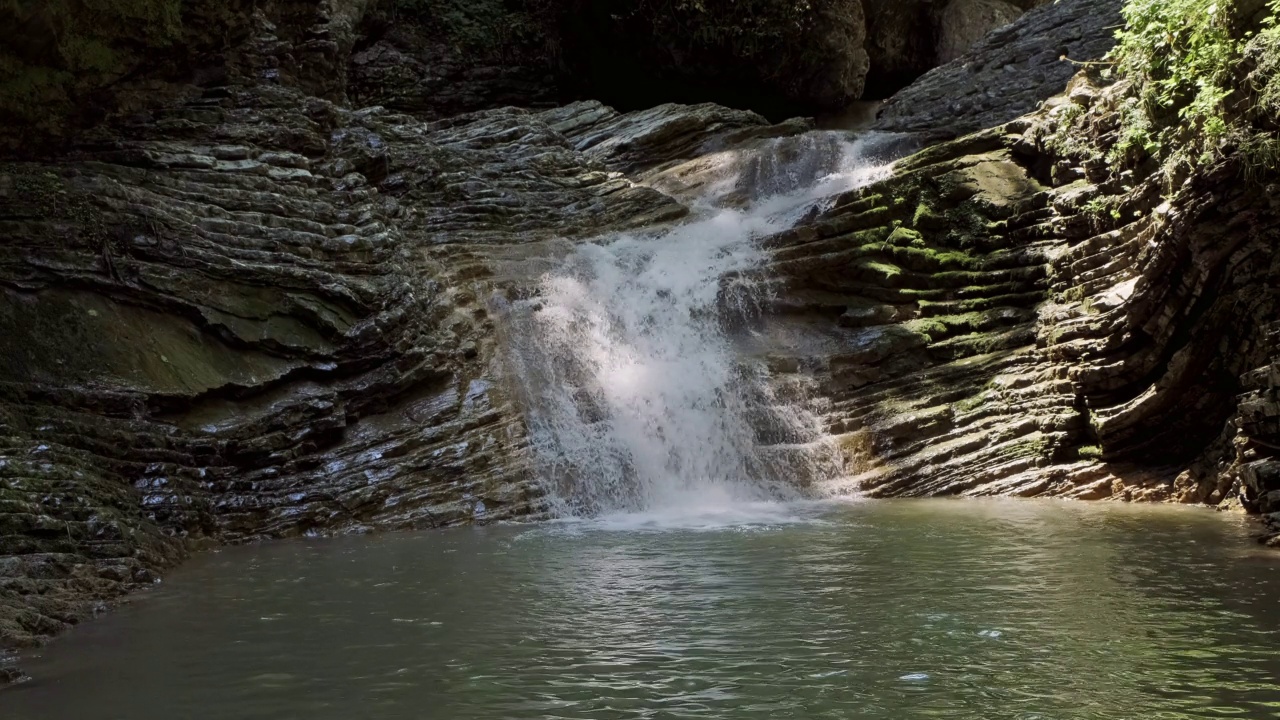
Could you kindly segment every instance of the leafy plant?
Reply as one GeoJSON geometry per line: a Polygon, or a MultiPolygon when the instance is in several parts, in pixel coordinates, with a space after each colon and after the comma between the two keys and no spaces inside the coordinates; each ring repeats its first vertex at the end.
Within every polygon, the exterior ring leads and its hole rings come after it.
{"type": "Polygon", "coordinates": [[[1280,118],[1280,0],[1271,0],[1269,7],[1270,12],[1261,24],[1261,29],[1245,48],[1244,52],[1254,69],[1246,80],[1255,99],[1252,110],[1255,115],[1265,116],[1274,121],[1280,118]]]}
{"type": "Polygon", "coordinates": [[[1207,149],[1227,133],[1226,102],[1233,92],[1232,87],[1242,45],[1233,32],[1236,21],[1231,0],[1130,0],[1123,9],[1126,27],[1117,33],[1118,44],[1112,54],[1118,74],[1134,83],[1136,91],[1131,102],[1122,109],[1122,133],[1113,153],[1122,157],[1136,150],[1160,155],[1180,131],[1189,130],[1204,136],[1207,149]]]}
{"type": "Polygon", "coordinates": [[[1275,67],[1280,65],[1280,29],[1276,29],[1280,0],[1269,0],[1262,24],[1243,16],[1235,0],[1129,0],[1123,10],[1126,26],[1117,33],[1117,45],[1110,55],[1116,75],[1132,85],[1130,95],[1118,108],[1121,129],[1108,158],[1114,162],[1150,155],[1170,165],[1206,163],[1219,156],[1224,147],[1240,143],[1242,134],[1250,134],[1245,125],[1258,109],[1269,107],[1273,114],[1280,109],[1280,85],[1275,82],[1275,67]],[[1256,92],[1241,92],[1246,49],[1261,45],[1256,51],[1261,66],[1270,65],[1269,80],[1256,92]]]}

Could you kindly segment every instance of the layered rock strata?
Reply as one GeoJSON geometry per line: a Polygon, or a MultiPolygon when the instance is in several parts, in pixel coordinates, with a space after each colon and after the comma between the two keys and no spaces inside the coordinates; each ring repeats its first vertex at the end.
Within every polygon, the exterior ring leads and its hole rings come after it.
{"type": "MultiPolygon", "coordinates": [[[[1124,0],[1069,0],[1045,4],[990,32],[957,58],[935,68],[892,97],[881,110],[874,127],[883,131],[900,132],[926,131],[955,136],[996,126],[1033,111],[1039,103],[1060,91],[1083,64],[1100,60],[1114,44],[1114,30],[1123,24],[1120,12],[1124,0]]],[[[951,40],[948,52],[956,52],[965,41],[951,40]]]]}
{"type": "Polygon", "coordinates": [[[1275,512],[1280,489],[1275,320],[1280,304],[1280,213],[1274,169],[1247,172],[1242,158],[1229,156],[1190,175],[1169,195],[1162,172],[1111,174],[1108,164],[1062,151],[1063,124],[1113,91],[1099,92],[1082,75],[1070,92],[1031,116],[931,148],[900,163],[893,178],[841,198],[817,219],[771,239],[778,302],[763,329],[781,340],[770,359],[778,370],[815,379],[829,430],[845,448],[846,474],[831,491],[859,490],[873,496],[991,494],[1243,504],[1249,511],[1275,512]]]}
{"type": "MultiPolygon", "coordinates": [[[[198,547],[261,538],[421,527],[539,515],[546,509],[532,469],[521,411],[500,362],[496,306],[529,284],[499,271],[555,242],[678,221],[689,211],[675,199],[712,181],[725,148],[806,129],[801,121],[772,126],[753,113],[703,105],[620,114],[593,102],[540,111],[507,109],[439,117],[546,89],[520,71],[488,86],[478,76],[432,85],[430,52],[403,59],[420,42],[402,34],[361,41],[366,4],[332,1],[315,8],[271,3],[235,30],[247,39],[186,77],[130,86],[161,99],[83,136],[56,162],[6,162],[0,170],[0,517],[0,647],[28,647],[105,607],[198,547]],[[389,105],[353,110],[349,98],[389,105]]],[[[1026,117],[1017,117],[1064,87],[1078,60],[1099,56],[1108,45],[1118,0],[1063,0],[1028,14],[888,104],[880,128],[980,131],[902,160],[892,178],[840,198],[790,231],[768,239],[775,300],[754,327],[779,386],[802,388],[842,452],[844,474],[821,489],[874,495],[1011,494],[1237,504],[1275,519],[1280,511],[1280,396],[1276,176],[1229,156],[1186,176],[1171,190],[1151,168],[1116,175],[1097,157],[1070,151],[1070,142],[1099,141],[1069,118],[1114,124],[1114,97],[1082,80],[1026,117]]]]}
{"type": "Polygon", "coordinates": [[[507,108],[430,122],[376,107],[356,111],[316,96],[302,74],[269,83],[256,82],[257,69],[287,66],[274,52],[297,53],[262,21],[250,48],[221,79],[185,89],[182,101],[98,130],[57,161],[0,164],[0,520],[0,647],[27,647],[103,609],[114,597],[150,582],[193,549],[223,542],[489,521],[544,513],[540,488],[531,481],[526,433],[497,361],[491,303],[504,289],[492,283],[488,256],[504,247],[654,225],[680,219],[688,210],[668,196],[628,180],[613,168],[643,168],[706,151],[731,138],[796,131],[800,124],[771,128],[758,115],[711,106],[663,107],[625,117],[592,102],[541,113],[507,108]]]}
{"type": "Polygon", "coordinates": [[[352,107],[379,106],[431,120],[501,106],[549,107],[579,98],[598,99],[629,110],[670,102],[715,101],[780,117],[842,110],[869,87],[874,98],[886,96],[1042,0],[916,0],[708,1],[695,3],[601,2],[578,0],[329,0],[308,3],[291,0],[142,0],[101,3],[85,11],[73,0],[51,0],[0,7],[0,150],[7,155],[64,147],[77,132],[115,113],[143,112],[167,96],[181,95],[187,85],[214,82],[237,65],[256,82],[300,86],[307,94],[352,107]],[[269,40],[256,30],[265,22],[273,28],[269,40]],[[243,64],[245,47],[261,62],[243,64]],[[264,40],[274,45],[267,54],[253,44],[264,40]]]}

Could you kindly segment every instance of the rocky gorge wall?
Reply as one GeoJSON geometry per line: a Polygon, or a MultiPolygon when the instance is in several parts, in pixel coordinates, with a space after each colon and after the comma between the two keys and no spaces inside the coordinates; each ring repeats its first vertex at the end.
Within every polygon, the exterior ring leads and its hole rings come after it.
{"type": "MultiPolygon", "coordinates": [[[[778,371],[816,378],[829,430],[845,446],[846,475],[830,487],[835,492],[858,490],[874,496],[1005,495],[1169,501],[1236,507],[1264,515],[1272,528],[1261,540],[1280,546],[1280,385],[1277,381],[1276,321],[1280,298],[1280,222],[1275,161],[1236,151],[1172,178],[1156,163],[1121,170],[1105,158],[1117,140],[1126,84],[1094,85],[1098,78],[1082,72],[1065,90],[1031,114],[923,151],[899,163],[893,178],[841,198],[822,216],[771,239],[773,261],[764,274],[777,283],[778,302],[761,330],[783,339],[770,359],[778,371]]],[[[1246,79],[1250,88],[1272,81],[1262,66],[1246,79]]],[[[903,93],[928,92],[932,77],[903,93]]],[[[1263,119],[1260,133],[1269,134],[1275,118],[1263,119]]]]}
{"type": "Polygon", "coordinates": [[[365,40],[353,59],[353,93],[357,102],[444,116],[513,102],[523,105],[589,98],[629,111],[659,104],[712,102],[755,110],[775,119],[844,110],[852,100],[888,97],[930,69],[959,57],[990,31],[1018,19],[1026,10],[1045,5],[1045,0],[915,0],[888,2],[884,0],[704,0],[601,2],[597,0],[523,0],[516,2],[441,0],[396,0],[379,4],[366,22],[365,40]]]}
{"type": "Polygon", "coordinates": [[[1043,113],[934,147],[901,163],[894,179],[842,199],[821,218],[771,239],[779,301],[764,329],[791,342],[770,358],[780,372],[808,373],[820,377],[830,430],[846,446],[847,475],[838,485],[878,496],[975,494],[1171,500],[1217,504],[1235,497],[1257,511],[1273,511],[1277,402],[1274,377],[1276,290],[1280,288],[1274,184],[1239,185],[1230,181],[1239,168],[1225,165],[1194,179],[1167,201],[1154,179],[1131,187],[1039,173],[1058,160],[1041,142],[1052,121],[1043,113]],[[1090,209],[1114,201],[1119,216],[1099,220],[1090,209]]]}
{"type": "MultiPolygon", "coordinates": [[[[442,62],[468,52],[419,22],[389,23],[375,2],[258,3],[226,26],[233,46],[175,55],[168,72],[116,83],[108,118],[64,140],[58,156],[33,159],[24,147],[0,165],[0,614],[0,648],[27,648],[100,611],[121,594],[146,585],[191,551],[225,542],[538,517],[547,509],[532,472],[524,420],[501,363],[495,307],[522,288],[500,269],[550,242],[681,221],[687,214],[678,184],[698,157],[811,127],[712,105],[668,106],[621,114],[597,102],[464,112],[503,103],[542,106],[559,98],[536,53],[486,63],[442,62]]],[[[756,324],[777,382],[801,381],[843,454],[846,475],[823,488],[876,495],[1011,494],[1238,504],[1256,513],[1280,512],[1280,341],[1274,171],[1243,177],[1240,158],[1227,156],[1169,191],[1150,168],[1114,178],[1105,165],[1064,150],[1063,137],[1102,143],[1118,90],[1075,72],[1108,49],[1119,0],[1061,0],[1028,13],[899,94],[877,120],[883,131],[919,131],[928,148],[900,162],[891,178],[836,200],[828,210],[767,241],[773,259],[763,273],[777,298],[756,324]]],[[[0,651],[0,676],[18,676],[0,651]]]]}
{"type": "Polygon", "coordinates": [[[510,105],[547,108],[580,99],[593,99],[629,111],[669,102],[713,102],[760,111],[775,120],[838,110],[864,95],[885,98],[934,66],[958,56],[990,30],[1010,22],[1045,0],[968,0],[888,2],[881,0],[751,0],[747,3],[712,0],[600,2],[596,0],[180,0],[107,0],[87,5],[76,0],[51,0],[42,3],[16,2],[0,10],[0,153],[28,157],[63,148],[78,133],[112,116],[140,112],[166,100],[173,103],[188,86],[219,82],[263,21],[271,23],[278,48],[253,70],[255,81],[295,83],[309,95],[352,107],[380,106],[431,120],[510,105]]]}
{"type": "MultiPolygon", "coordinates": [[[[545,513],[540,488],[531,482],[525,432],[495,359],[490,254],[508,246],[652,225],[681,218],[688,209],[666,195],[627,181],[614,167],[643,168],[731,139],[793,131],[804,124],[772,128],[756,114],[707,105],[622,116],[594,102],[543,112],[507,108],[432,122],[376,107],[356,111],[319,96],[326,67],[300,60],[299,48],[280,31],[284,17],[258,13],[244,45],[198,85],[181,86],[160,106],[124,116],[85,135],[54,161],[8,161],[0,168],[0,523],[0,648],[26,648],[105,608],[114,597],[143,586],[194,549],[261,538],[430,527],[545,513]]],[[[321,12],[315,34],[352,23],[321,12]]]]}

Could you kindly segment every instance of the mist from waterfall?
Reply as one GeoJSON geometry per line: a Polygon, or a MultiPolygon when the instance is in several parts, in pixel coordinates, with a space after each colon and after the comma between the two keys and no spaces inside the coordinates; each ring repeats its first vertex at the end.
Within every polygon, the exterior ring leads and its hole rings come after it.
{"type": "Polygon", "coordinates": [[[845,133],[815,132],[774,140],[733,158],[695,202],[692,220],[661,231],[606,236],[574,246],[558,267],[542,276],[534,296],[512,310],[512,370],[521,387],[538,470],[562,514],[584,516],[618,513],[714,513],[724,508],[799,497],[802,484],[839,472],[835,449],[824,440],[816,419],[792,398],[779,398],[763,361],[740,356],[734,346],[767,299],[753,274],[766,260],[759,239],[787,228],[834,196],[884,176],[890,167],[883,158],[894,144],[884,136],[855,137],[845,133]],[[732,198],[742,206],[724,207],[732,198]]]}

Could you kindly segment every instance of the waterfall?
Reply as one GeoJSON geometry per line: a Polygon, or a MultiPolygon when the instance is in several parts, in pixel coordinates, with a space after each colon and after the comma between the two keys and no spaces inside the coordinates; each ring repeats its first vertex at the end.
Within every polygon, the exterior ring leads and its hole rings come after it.
{"type": "Polygon", "coordinates": [[[564,514],[580,515],[712,507],[796,497],[803,483],[835,471],[833,451],[823,441],[816,419],[799,404],[780,399],[761,360],[745,357],[734,349],[767,299],[754,276],[766,258],[758,240],[788,227],[838,193],[871,182],[888,172],[884,157],[893,145],[885,136],[854,137],[845,133],[815,132],[771,141],[732,155],[713,184],[693,201],[693,218],[674,227],[648,232],[615,234],[576,245],[537,281],[536,292],[508,309],[511,371],[520,386],[540,475],[564,514]]]}

